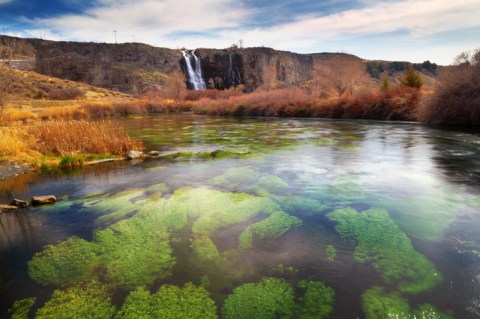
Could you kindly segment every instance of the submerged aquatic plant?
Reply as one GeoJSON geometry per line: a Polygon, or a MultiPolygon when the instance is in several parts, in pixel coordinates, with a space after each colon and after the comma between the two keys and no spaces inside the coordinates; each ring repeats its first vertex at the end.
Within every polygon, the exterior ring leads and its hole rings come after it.
{"type": "Polygon", "coordinates": [[[36,300],[36,298],[26,298],[28,299],[24,299],[16,301],[15,301],[12,307],[9,311],[11,315],[10,319],[28,319],[30,311],[36,300]]]}
{"type": "Polygon", "coordinates": [[[235,189],[247,187],[253,184],[258,180],[259,174],[255,171],[247,167],[234,167],[229,169],[222,175],[217,176],[212,179],[212,183],[223,188],[235,189]]]}
{"type": "Polygon", "coordinates": [[[306,197],[296,196],[289,196],[280,199],[279,203],[284,211],[288,213],[310,215],[316,214],[321,212],[328,208],[328,206],[322,204],[317,200],[306,197]]]}
{"type": "Polygon", "coordinates": [[[340,208],[326,215],[331,220],[337,222],[335,229],[342,237],[354,239],[358,244],[355,251],[355,259],[360,262],[370,262],[381,274],[384,281],[390,284],[397,284],[402,292],[416,293],[430,289],[441,281],[442,277],[431,262],[421,254],[415,251],[410,240],[396,225],[385,210],[372,208],[360,213],[351,208],[340,208]]]}
{"type": "Polygon", "coordinates": [[[303,280],[299,282],[298,287],[305,290],[303,297],[300,298],[297,307],[297,318],[302,319],[319,319],[326,318],[333,312],[333,304],[335,293],[333,289],[326,286],[323,282],[303,280]]]}
{"type": "Polygon", "coordinates": [[[327,256],[327,260],[331,262],[333,262],[336,256],[336,250],[333,245],[327,245],[326,252],[327,256]]]}
{"type": "Polygon", "coordinates": [[[191,319],[212,319],[217,318],[215,302],[209,297],[208,292],[202,287],[197,287],[190,283],[188,283],[182,288],[170,285],[163,285],[156,293],[151,294],[144,288],[138,288],[130,293],[127,297],[122,307],[115,317],[115,319],[129,319],[133,318],[152,319],[162,318],[191,319]]]}
{"type": "Polygon", "coordinates": [[[36,253],[33,258],[28,264],[28,272],[31,278],[44,285],[65,285],[74,284],[87,279],[93,279],[93,273],[95,268],[100,264],[100,260],[95,250],[95,245],[80,238],[76,237],[72,237],[67,240],[56,245],[49,245],[45,247],[43,251],[36,253]]]}
{"type": "Polygon", "coordinates": [[[55,290],[51,298],[45,304],[45,305],[36,312],[35,319],[74,319],[78,318],[87,319],[99,319],[112,318],[115,313],[115,308],[112,304],[106,287],[95,281],[83,285],[64,289],[59,289],[55,290]]]}
{"type": "Polygon", "coordinates": [[[289,187],[288,184],[279,177],[274,175],[268,175],[260,178],[253,188],[256,189],[257,193],[262,193],[262,191],[266,191],[267,193],[276,194],[281,194],[285,192],[289,187]]]}
{"type": "Polygon", "coordinates": [[[439,311],[433,306],[429,304],[422,304],[419,308],[412,311],[406,299],[405,299],[397,292],[386,293],[383,288],[375,287],[366,291],[362,296],[363,308],[365,313],[366,319],[452,319],[452,317],[439,311]]]}
{"type": "Polygon", "coordinates": [[[252,247],[253,243],[253,237],[255,236],[262,239],[274,240],[279,238],[286,232],[293,227],[297,227],[302,225],[302,221],[298,218],[290,215],[282,211],[277,211],[265,219],[246,228],[242,233],[239,238],[239,243],[241,248],[247,249],[252,247]]]}
{"type": "Polygon", "coordinates": [[[294,295],[292,287],[283,279],[271,278],[267,278],[258,283],[247,283],[234,289],[233,293],[228,296],[224,303],[222,310],[223,318],[228,319],[248,319],[255,318],[259,319],[292,318],[294,310],[294,295]]]}

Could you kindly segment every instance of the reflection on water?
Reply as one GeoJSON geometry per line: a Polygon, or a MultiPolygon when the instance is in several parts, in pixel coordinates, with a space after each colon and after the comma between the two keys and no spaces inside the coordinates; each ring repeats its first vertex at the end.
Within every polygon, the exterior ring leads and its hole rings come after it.
{"type": "Polygon", "coordinates": [[[124,318],[140,313],[146,316],[167,312],[185,313],[181,300],[191,300],[190,315],[196,311],[207,317],[241,318],[246,304],[257,306],[258,316],[292,318],[314,316],[320,318],[385,318],[389,315],[400,318],[479,318],[480,268],[480,163],[475,160],[480,154],[479,134],[431,129],[421,125],[301,119],[240,119],[177,115],[117,119],[130,133],[143,139],[148,150],[159,150],[163,158],[88,167],[72,173],[21,177],[0,184],[0,199],[27,198],[39,194],[53,194],[65,198],[53,206],[34,208],[0,216],[0,251],[1,265],[0,316],[5,316],[15,300],[30,298],[16,304],[17,314],[32,307],[31,315],[41,318],[51,315],[57,302],[65,309],[77,309],[80,317],[91,311],[124,318]],[[95,306],[61,303],[70,297],[94,302],[95,306]],[[163,308],[155,300],[163,300],[163,308]]]}

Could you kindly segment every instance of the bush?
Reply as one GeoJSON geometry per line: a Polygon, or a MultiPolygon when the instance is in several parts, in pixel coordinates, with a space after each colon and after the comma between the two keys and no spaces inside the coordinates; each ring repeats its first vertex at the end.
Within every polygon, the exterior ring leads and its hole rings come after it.
{"type": "Polygon", "coordinates": [[[480,125],[480,49],[477,49],[473,55],[467,53],[463,53],[457,57],[457,61],[456,65],[445,68],[441,73],[434,94],[426,103],[421,111],[421,119],[428,122],[436,124],[471,125],[480,125]]]}
{"type": "Polygon", "coordinates": [[[50,98],[50,99],[57,100],[71,100],[80,98],[84,96],[85,94],[83,91],[75,87],[69,87],[67,88],[58,88],[50,90],[48,94],[50,98]]]}

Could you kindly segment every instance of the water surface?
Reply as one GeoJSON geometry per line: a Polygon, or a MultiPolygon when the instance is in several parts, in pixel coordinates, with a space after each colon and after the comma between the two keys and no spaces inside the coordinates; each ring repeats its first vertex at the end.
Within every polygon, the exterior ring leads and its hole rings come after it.
{"type": "Polygon", "coordinates": [[[220,317],[235,317],[242,289],[256,291],[262,287],[291,287],[294,308],[286,300],[284,317],[305,317],[306,282],[323,282],[317,303],[334,309],[325,318],[373,318],[377,304],[392,306],[387,312],[409,318],[420,313],[426,318],[480,318],[480,137],[477,133],[429,128],[418,124],[300,119],[244,119],[175,115],[171,116],[137,117],[116,120],[133,135],[142,139],[149,150],[158,150],[163,158],[101,165],[72,172],[47,175],[25,175],[0,184],[2,202],[12,197],[28,198],[33,195],[52,194],[63,199],[53,206],[28,209],[0,216],[0,317],[8,317],[8,310],[16,300],[35,298],[30,316],[51,306],[55,293],[98,285],[105,289],[104,297],[119,310],[130,293],[144,287],[153,293],[169,284],[181,287],[190,282],[208,292],[220,317]],[[333,291],[334,299],[323,298],[333,291]]]}

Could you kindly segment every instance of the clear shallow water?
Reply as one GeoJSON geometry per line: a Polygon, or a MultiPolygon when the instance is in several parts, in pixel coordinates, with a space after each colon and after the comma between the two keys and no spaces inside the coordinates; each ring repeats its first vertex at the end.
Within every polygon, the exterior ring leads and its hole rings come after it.
{"type": "MultiPolygon", "coordinates": [[[[296,309],[304,309],[305,290],[300,283],[303,279],[322,283],[334,290],[332,318],[381,318],[374,305],[391,305],[387,312],[409,319],[428,304],[436,308],[435,312],[449,314],[456,318],[480,318],[480,135],[473,133],[433,129],[416,124],[295,119],[243,119],[202,117],[182,115],[118,119],[132,134],[142,138],[149,150],[159,150],[165,158],[90,167],[65,175],[28,175],[0,184],[2,198],[28,198],[41,193],[67,197],[55,205],[0,216],[0,317],[8,317],[7,310],[15,300],[37,297],[33,309],[45,308],[55,289],[65,292],[70,287],[86,287],[81,282],[99,281],[114,305],[120,309],[127,295],[137,287],[146,286],[153,292],[166,284],[182,286],[188,282],[204,287],[221,315],[233,317],[236,307],[224,306],[225,300],[240,300],[231,296],[233,289],[248,283],[259,283],[264,278],[283,278],[281,284],[291,287],[296,309]],[[57,245],[46,250],[44,245],[57,245]]],[[[302,310],[292,310],[293,317],[302,317],[302,310]]],[[[320,297],[316,302],[330,304],[320,297]]]]}

